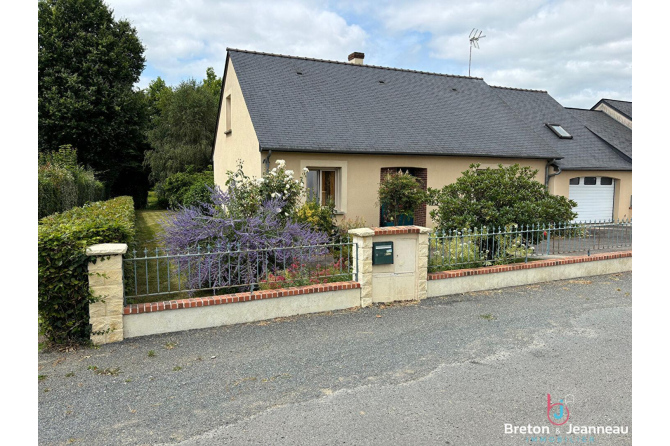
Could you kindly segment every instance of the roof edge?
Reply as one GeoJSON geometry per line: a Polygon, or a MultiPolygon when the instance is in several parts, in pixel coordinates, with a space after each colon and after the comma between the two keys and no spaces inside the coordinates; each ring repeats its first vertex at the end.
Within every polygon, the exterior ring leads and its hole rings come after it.
{"type": "Polygon", "coordinates": [[[601,104],[603,104],[614,110],[623,116],[632,121],[632,116],[629,116],[629,115],[618,108],[617,108],[611,104],[606,102],[607,101],[623,102],[632,104],[632,101],[626,101],[614,99],[602,98],[592,107],[591,106],[591,110],[593,110],[601,104]]]}
{"type": "Polygon", "coordinates": [[[560,160],[565,157],[559,156],[549,156],[547,155],[543,156],[513,155],[507,155],[493,154],[489,155],[479,154],[456,154],[434,153],[424,153],[399,151],[395,152],[391,151],[385,152],[374,152],[358,150],[345,150],[341,149],[329,150],[321,150],[310,148],[288,148],[284,147],[280,148],[274,147],[261,146],[260,151],[287,152],[315,153],[324,154],[338,154],[361,155],[401,155],[424,156],[439,156],[462,157],[503,158],[538,159],[547,160],[560,160]]]}
{"type": "Polygon", "coordinates": [[[522,88],[510,87],[500,86],[490,85],[491,88],[503,89],[508,90],[521,91],[532,92],[543,93],[547,94],[549,93],[545,90],[528,89],[522,88]]]}
{"type": "Polygon", "coordinates": [[[336,61],[323,59],[295,56],[247,50],[231,48],[226,48],[226,52],[236,52],[261,55],[268,56],[302,60],[339,64],[353,67],[382,69],[386,70],[415,73],[440,76],[456,78],[460,78],[478,80],[483,80],[483,78],[477,77],[440,73],[390,67],[379,66],[367,64],[353,64],[348,62],[336,61]]]}

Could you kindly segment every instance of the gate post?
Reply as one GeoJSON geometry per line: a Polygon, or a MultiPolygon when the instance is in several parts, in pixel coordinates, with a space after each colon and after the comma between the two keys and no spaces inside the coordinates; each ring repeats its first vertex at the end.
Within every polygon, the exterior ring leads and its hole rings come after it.
{"type": "Polygon", "coordinates": [[[375,234],[374,230],[367,228],[361,228],[357,229],[349,230],[349,234],[353,235],[353,241],[357,246],[357,258],[355,264],[355,271],[358,281],[361,286],[361,307],[366,307],[372,305],[372,240],[375,234]]]}
{"type": "Polygon", "coordinates": [[[99,244],[90,246],[86,250],[86,254],[90,257],[88,266],[89,278],[89,288],[94,297],[99,300],[89,304],[90,323],[92,327],[91,341],[97,345],[123,341],[123,317],[124,297],[123,268],[122,259],[127,250],[127,244],[120,243],[118,244],[99,244]]]}

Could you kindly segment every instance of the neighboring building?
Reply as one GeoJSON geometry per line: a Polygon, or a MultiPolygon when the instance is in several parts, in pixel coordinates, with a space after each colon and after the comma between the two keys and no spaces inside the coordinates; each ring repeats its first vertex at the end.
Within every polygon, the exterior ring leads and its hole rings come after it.
{"type": "MultiPolygon", "coordinates": [[[[352,53],[347,63],[228,49],[213,157],[216,183],[223,188],[227,171],[234,170],[238,160],[243,160],[246,175],[259,177],[265,169],[273,168],[276,159],[284,159],[288,168],[299,174],[305,166],[310,169],[307,185],[319,200],[333,200],[339,215],[348,218],[363,217],[369,225],[384,225],[376,200],[380,179],[388,172],[401,169],[421,178],[427,187],[440,188],[455,181],[471,163],[480,163],[484,167],[519,163],[538,170],[537,180],[548,184],[553,193],[569,194],[568,182],[575,172],[590,178],[593,171],[613,179],[614,217],[631,216],[616,200],[629,193],[631,164],[585,126],[579,118],[556,102],[545,92],[492,88],[480,78],[363,65],[363,53],[352,53]],[[572,140],[560,138],[544,124],[559,124],[571,133],[572,140]],[[523,110],[523,103],[543,110],[523,110]],[[554,176],[554,165],[564,171],[554,176]]],[[[415,214],[414,224],[431,226],[425,207],[415,214]]]]}

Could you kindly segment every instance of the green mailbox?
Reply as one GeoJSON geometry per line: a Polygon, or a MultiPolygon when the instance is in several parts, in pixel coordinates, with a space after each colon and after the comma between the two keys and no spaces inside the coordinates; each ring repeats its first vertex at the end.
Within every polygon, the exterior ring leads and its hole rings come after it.
{"type": "Polygon", "coordinates": [[[393,264],[393,242],[373,242],[373,251],[372,264],[374,265],[393,264]]]}

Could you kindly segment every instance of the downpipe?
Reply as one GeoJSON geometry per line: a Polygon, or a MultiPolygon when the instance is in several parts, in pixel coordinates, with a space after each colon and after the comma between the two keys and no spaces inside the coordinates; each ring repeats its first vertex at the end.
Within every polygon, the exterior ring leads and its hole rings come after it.
{"type": "Polygon", "coordinates": [[[548,187],[550,178],[558,175],[562,173],[562,169],[556,163],[557,159],[553,159],[549,161],[548,161],[545,167],[545,187],[548,187]],[[549,166],[553,166],[555,170],[555,173],[550,174],[549,171],[549,166]]]}

